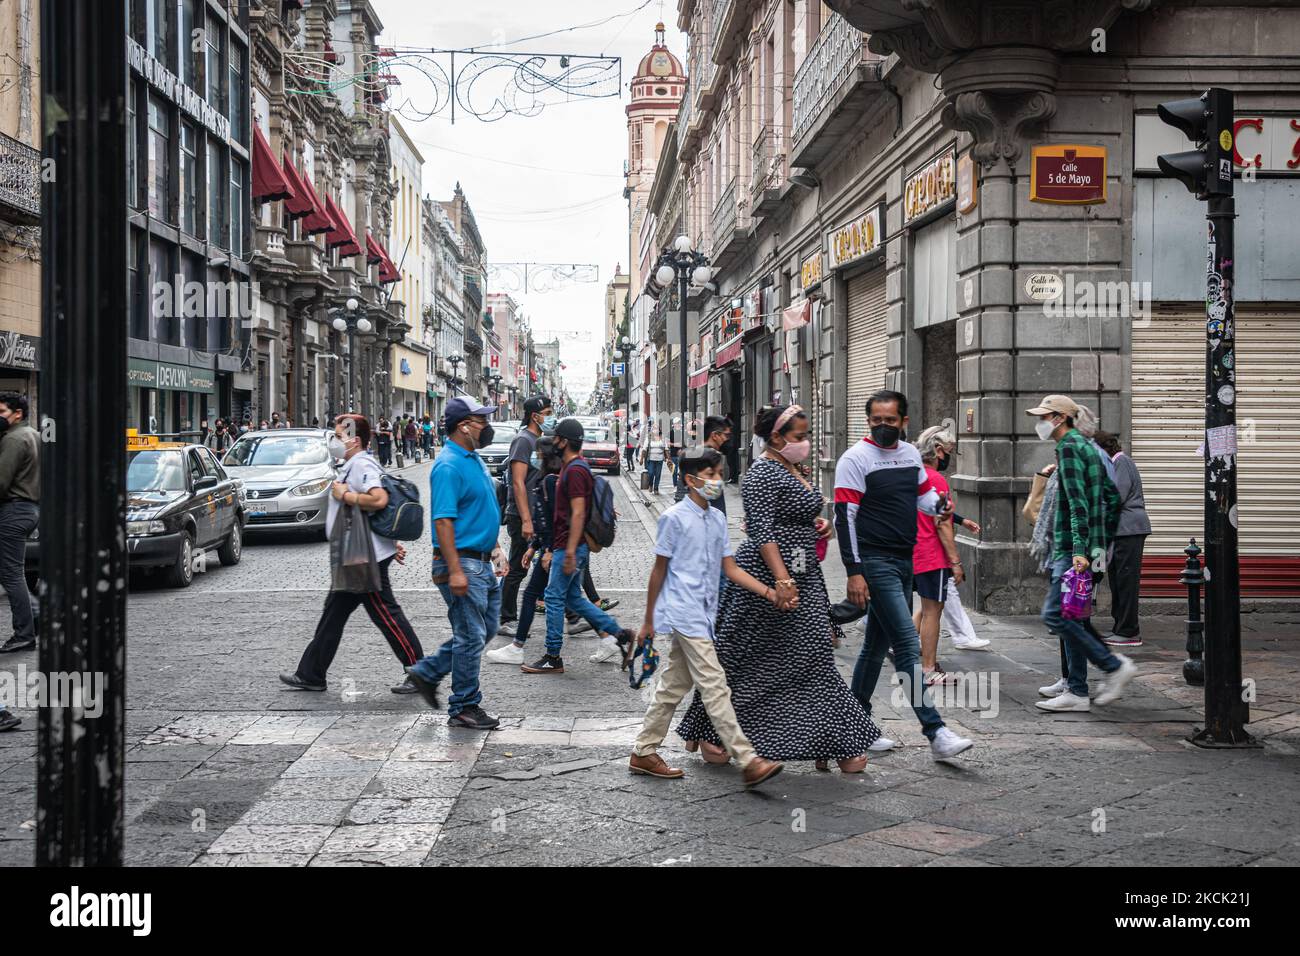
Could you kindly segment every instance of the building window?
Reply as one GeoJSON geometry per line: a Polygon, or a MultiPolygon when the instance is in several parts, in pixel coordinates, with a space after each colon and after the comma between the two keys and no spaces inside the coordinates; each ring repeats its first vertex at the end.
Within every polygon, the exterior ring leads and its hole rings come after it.
{"type": "Polygon", "coordinates": [[[179,26],[178,35],[181,68],[180,72],[183,83],[192,89],[199,88],[199,62],[204,50],[201,33],[196,37],[198,26],[196,14],[196,0],[179,0],[178,9],[179,26]]]}
{"type": "Polygon", "coordinates": [[[148,203],[150,215],[172,223],[169,186],[170,182],[169,130],[170,122],[167,105],[158,96],[150,95],[148,105],[149,126],[148,153],[149,170],[148,203]]]}
{"type": "Polygon", "coordinates": [[[632,138],[631,147],[631,162],[634,169],[639,169],[642,162],[642,125],[639,120],[633,123],[631,131],[632,138]]]}
{"type": "Polygon", "coordinates": [[[184,330],[183,346],[194,349],[204,349],[207,343],[204,329],[207,312],[207,291],[204,286],[205,272],[202,259],[197,256],[182,253],[183,271],[186,285],[179,297],[181,305],[181,314],[178,318],[184,330]],[[190,291],[196,288],[204,289],[203,297],[191,296],[190,291]]]}
{"type": "Polygon", "coordinates": [[[131,230],[131,246],[129,257],[130,337],[147,340],[149,336],[149,307],[150,297],[142,284],[147,270],[146,259],[146,235],[143,231],[131,230]]]}
{"type": "Polygon", "coordinates": [[[207,102],[222,113],[226,112],[226,102],[223,94],[226,74],[222,64],[222,56],[225,44],[224,25],[215,17],[209,17],[207,29],[205,33],[206,47],[206,58],[207,102]]]}
{"type": "Polygon", "coordinates": [[[245,55],[242,47],[232,42],[229,53],[229,117],[235,139],[242,144],[247,144],[247,136],[243,89],[245,85],[244,80],[244,69],[245,55]]]}
{"type": "Polygon", "coordinates": [[[168,0],[146,0],[146,35],[148,52],[157,60],[170,68],[175,67],[175,58],[169,44],[170,36],[168,13],[168,0]]]}
{"type": "Polygon", "coordinates": [[[230,250],[233,257],[244,258],[244,225],[250,214],[250,210],[244,208],[244,165],[232,155],[230,161],[230,201],[229,205],[230,217],[230,250]]]}
{"type": "Polygon", "coordinates": [[[225,191],[227,183],[222,145],[213,139],[209,141],[207,151],[207,205],[208,241],[213,244],[225,248],[226,214],[225,191]]]}
{"type": "Polygon", "coordinates": [[[128,138],[127,147],[127,195],[129,209],[139,209],[139,191],[137,161],[138,157],[138,140],[140,131],[138,127],[138,112],[136,106],[138,91],[137,83],[133,78],[129,84],[127,103],[128,116],[127,131],[128,138]]]}
{"type": "Polygon", "coordinates": [[[169,296],[172,280],[169,248],[167,244],[154,238],[149,245],[149,300],[152,320],[149,339],[168,344],[179,345],[174,296],[169,296]]]}
{"type": "Polygon", "coordinates": [[[199,190],[199,171],[197,151],[197,131],[192,124],[182,121],[180,125],[181,136],[179,193],[180,201],[180,222],[181,228],[192,235],[199,235],[198,216],[199,190]]]}

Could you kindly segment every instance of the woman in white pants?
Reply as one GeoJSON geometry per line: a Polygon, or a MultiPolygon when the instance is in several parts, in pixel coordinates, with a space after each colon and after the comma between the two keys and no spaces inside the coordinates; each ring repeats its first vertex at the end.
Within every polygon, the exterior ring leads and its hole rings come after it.
{"type": "MultiPolygon", "coordinates": [[[[955,581],[950,578],[947,583],[942,615],[942,623],[947,630],[955,649],[962,650],[981,650],[987,648],[991,641],[977,636],[970,620],[963,607],[955,581]]],[[[963,519],[959,522],[965,529],[977,534],[981,531],[980,525],[969,519],[963,519]]]]}

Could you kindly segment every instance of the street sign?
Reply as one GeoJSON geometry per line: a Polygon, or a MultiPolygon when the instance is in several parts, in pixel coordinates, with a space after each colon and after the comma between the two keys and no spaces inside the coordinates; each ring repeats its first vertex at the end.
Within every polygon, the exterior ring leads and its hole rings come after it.
{"type": "Polygon", "coordinates": [[[611,374],[615,376],[621,376],[625,374],[625,363],[621,362],[613,363],[611,367],[611,374]]]}

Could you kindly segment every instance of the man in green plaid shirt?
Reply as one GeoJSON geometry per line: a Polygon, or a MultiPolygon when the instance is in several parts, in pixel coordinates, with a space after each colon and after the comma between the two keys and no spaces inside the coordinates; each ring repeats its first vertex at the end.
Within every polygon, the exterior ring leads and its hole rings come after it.
{"type": "Polygon", "coordinates": [[[1121,507],[1118,492],[1102,461],[1100,449],[1076,427],[1076,418],[1091,420],[1091,412],[1064,395],[1049,395],[1027,413],[1039,418],[1035,428],[1040,439],[1055,442],[1059,486],[1054,532],[1051,584],[1041,617],[1049,628],[1061,634],[1068,673],[1061,688],[1059,683],[1041,691],[1049,699],[1036,703],[1040,709],[1051,712],[1085,712],[1091,709],[1086,673],[1089,660],[1108,675],[1096,698],[1097,704],[1107,704],[1118,698],[1137,672],[1137,666],[1125,655],[1114,654],[1079,621],[1064,618],[1061,613],[1061,581],[1071,567],[1079,574],[1105,571],[1121,507]]]}

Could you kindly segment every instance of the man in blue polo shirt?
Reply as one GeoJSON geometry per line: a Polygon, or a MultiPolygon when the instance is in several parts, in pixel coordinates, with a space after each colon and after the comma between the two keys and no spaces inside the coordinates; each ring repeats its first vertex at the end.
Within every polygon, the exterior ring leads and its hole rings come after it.
{"type": "Polygon", "coordinates": [[[448,701],[449,726],[491,731],[500,723],[481,708],[480,661],[486,642],[498,632],[503,578],[508,566],[497,544],[500,516],[494,484],[477,450],[491,443],[494,431],[486,418],[496,410],[459,397],[449,401],[445,413],[446,443],[431,471],[431,517],[434,541],[433,579],[447,604],[453,636],[436,651],[408,668],[408,674],[430,706],[438,709],[437,684],[450,673],[453,691],[448,701]]]}

